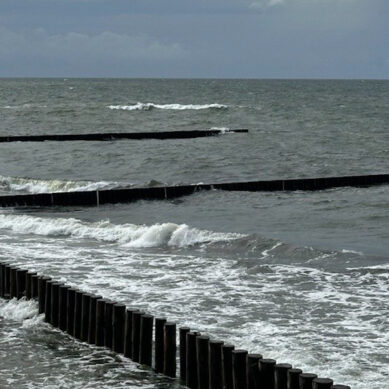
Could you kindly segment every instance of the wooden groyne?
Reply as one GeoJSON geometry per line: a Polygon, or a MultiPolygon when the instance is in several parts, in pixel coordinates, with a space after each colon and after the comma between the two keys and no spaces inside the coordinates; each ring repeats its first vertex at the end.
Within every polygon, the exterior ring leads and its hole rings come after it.
{"type": "Polygon", "coordinates": [[[108,141],[124,139],[131,140],[136,140],[157,139],[161,140],[176,139],[185,139],[215,136],[227,133],[248,133],[248,129],[215,130],[195,130],[181,131],[147,132],[117,133],[100,133],[78,134],[63,134],[41,135],[0,136],[0,142],[32,142],[55,141],[108,141]]]}
{"type": "Polygon", "coordinates": [[[232,345],[221,341],[215,340],[187,327],[180,327],[164,318],[157,318],[140,310],[128,308],[124,305],[71,287],[48,277],[17,267],[5,262],[0,262],[0,297],[7,299],[15,298],[37,299],[39,308],[39,314],[44,314],[46,322],[66,332],[71,336],[79,340],[93,345],[105,347],[169,377],[175,379],[179,367],[179,376],[181,383],[192,389],[350,389],[349,385],[334,385],[332,378],[318,378],[316,374],[305,372],[286,363],[278,363],[273,359],[266,359],[260,354],[251,354],[246,350],[237,349],[232,345]],[[179,341],[177,346],[177,333],[179,341]]]}
{"type": "Polygon", "coordinates": [[[293,191],[315,191],[343,187],[366,187],[378,185],[389,184],[389,174],[379,174],[375,175],[369,175],[334,177],[293,179],[262,181],[189,185],[155,187],[120,189],[113,189],[93,191],[73,192],[42,193],[38,194],[16,195],[0,196],[0,207],[35,206],[98,206],[104,204],[127,203],[139,200],[157,200],[172,199],[192,194],[203,190],[248,191],[254,192],[293,191]]]}

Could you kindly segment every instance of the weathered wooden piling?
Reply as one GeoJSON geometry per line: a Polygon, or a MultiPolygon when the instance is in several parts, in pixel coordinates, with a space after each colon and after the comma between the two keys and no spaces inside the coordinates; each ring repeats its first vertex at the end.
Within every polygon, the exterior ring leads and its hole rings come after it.
{"type": "Polygon", "coordinates": [[[4,298],[5,294],[5,269],[6,263],[2,262],[0,264],[0,297],[4,298]]]}
{"type": "Polygon", "coordinates": [[[18,268],[12,266],[10,269],[10,298],[17,298],[17,280],[16,282],[17,277],[16,276],[18,268]]]}
{"type": "Polygon", "coordinates": [[[59,286],[59,296],[58,317],[58,326],[62,331],[66,331],[67,325],[67,297],[69,286],[63,284],[59,286]]]}
{"type": "Polygon", "coordinates": [[[124,345],[125,323],[125,316],[126,306],[123,304],[117,303],[113,305],[112,329],[113,345],[112,350],[118,353],[123,353],[124,349],[124,345]]]}
{"type": "Polygon", "coordinates": [[[151,315],[145,314],[141,316],[140,331],[140,349],[139,362],[147,366],[151,367],[152,363],[152,347],[153,327],[154,317],[151,315]]]}
{"type": "Polygon", "coordinates": [[[17,299],[20,299],[25,296],[26,288],[26,278],[27,270],[22,269],[18,269],[16,272],[16,295],[17,299]]]}
{"type": "Polygon", "coordinates": [[[57,282],[55,282],[51,284],[51,318],[50,322],[54,327],[58,327],[59,321],[59,288],[61,284],[57,282]]]}
{"type": "Polygon", "coordinates": [[[51,279],[50,278],[45,276],[44,276],[39,276],[38,281],[38,310],[39,314],[41,314],[45,312],[46,291],[47,282],[51,279]]]}
{"type": "Polygon", "coordinates": [[[209,389],[209,336],[198,336],[196,339],[196,347],[197,365],[198,385],[199,389],[209,389]]]}
{"type": "Polygon", "coordinates": [[[142,311],[134,311],[132,314],[132,353],[131,351],[132,356],[131,357],[134,362],[139,362],[140,339],[140,324],[141,316],[146,313],[142,311]]]}
{"type": "Polygon", "coordinates": [[[81,337],[81,333],[82,313],[82,297],[84,293],[84,292],[77,290],[76,289],[75,295],[74,314],[73,335],[75,338],[80,339],[81,337]]]}
{"type": "Polygon", "coordinates": [[[232,351],[232,359],[233,381],[233,389],[247,389],[247,361],[248,351],[239,349],[232,351]]]}
{"type": "Polygon", "coordinates": [[[176,349],[176,323],[170,322],[166,322],[164,326],[164,369],[163,373],[167,376],[172,378],[176,377],[176,354],[177,350],[176,349]]]}
{"type": "Polygon", "coordinates": [[[288,370],[287,375],[287,388],[290,389],[299,389],[299,377],[302,372],[302,370],[297,368],[292,368],[288,370]]]}
{"type": "Polygon", "coordinates": [[[139,311],[136,309],[128,309],[126,310],[125,319],[125,328],[124,349],[124,356],[128,358],[132,358],[132,344],[133,332],[132,328],[133,322],[133,313],[139,311]]]}
{"type": "Polygon", "coordinates": [[[292,368],[291,364],[284,363],[280,363],[275,365],[275,389],[287,389],[288,374],[288,370],[292,368]]]}
{"type": "Polygon", "coordinates": [[[97,305],[97,300],[102,299],[102,296],[96,295],[91,295],[90,298],[90,306],[89,317],[88,336],[88,340],[87,340],[89,344],[96,344],[96,319],[97,313],[96,315],[97,309],[96,311],[97,305]]]}
{"type": "Polygon", "coordinates": [[[301,373],[299,377],[299,385],[300,389],[312,389],[313,387],[313,380],[318,377],[317,376],[316,374],[308,373],[301,373]]]}
{"type": "Polygon", "coordinates": [[[112,337],[113,323],[113,306],[116,303],[110,300],[106,300],[105,303],[104,324],[104,346],[107,348],[112,349],[113,341],[112,337]]]}
{"type": "Polygon", "coordinates": [[[35,273],[36,274],[32,273],[31,278],[31,298],[33,299],[38,298],[38,289],[39,275],[35,273]]]}
{"type": "Polygon", "coordinates": [[[6,298],[10,298],[10,281],[11,275],[10,277],[11,269],[11,265],[9,264],[5,264],[4,269],[4,297],[6,298]]]}
{"type": "Polygon", "coordinates": [[[90,319],[89,315],[90,313],[90,298],[92,296],[88,293],[84,293],[82,296],[81,318],[81,332],[80,339],[85,342],[88,340],[89,321],[90,319]]]}
{"type": "Polygon", "coordinates": [[[210,340],[209,343],[209,389],[223,389],[223,342],[216,340],[210,340]]]}
{"type": "Polygon", "coordinates": [[[45,317],[45,321],[49,323],[51,322],[51,301],[52,285],[55,281],[50,279],[46,281],[45,294],[45,305],[44,309],[45,317]]]}
{"type": "Polygon", "coordinates": [[[27,271],[25,277],[25,295],[26,299],[32,299],[33,297],[32,292],[33,294],[32,285],[32,277],[35,275],[37,275],[37,273],[27,271]]]}
{"type": "Polygon", "coordinates": [[[96,327],[95,342],[96,346],[104,346],[104,334],[105,312],[105,306],[106,300],[104,299],[98,299],[96,302],[96,327]]]}
{"type": "Polygon", "coordinates": [[[197,345],[196,338],[201,335],[197,332],[187,332],[186,337],[186,385],[191,389],[197,389],[198,385],[197,364],[197,351],[196,353],[197,345]]]}
{"type": "Polygon", "coordinates": [[[313,389],[333,389],[333,380],[328,378],[315,378],[313,381],[313,389]]]}
{"type": "Polygon", "coordinates": [[[223,346],[223,359],[224,381],[224,388],[227,389],[233,389],[233,370],[232,357],[232,353],[235,347],[233,345],[227,344],[223,346]]]}
{"type": "MultiPolygon", "coordinates": [[[[164,365],[164,326],[168,319],[165,318],[155,318],[155,343],[154,366],[156,373],[162,373],[164,365]]],[[[180,351],[181,349],[181,339],[180,341],[180,351]]],[[[181,334],[181,328],[180,330],[180,336],[181,334]]]]}
{"type": "Polygon", "coordinates": [[[276,360],[272,359],[261,359],[259,362],[260,377],[261,383],[261,387],[265,388],[269,387],[270,388],[274,388],[275,384],[275,370],[276,360]]]}
{"type": "Polygon", "coordinates": [[[67,294],[67,314],[66,327],[66,331],[69,335],[74,336],[74,323],[75,303],[75,298],[77,290],[74,288],[69,288],[67,294]]]}
{"type": "Polygon", "coordinates": [[[264,357],[260,354],[248,354],[247,362],[248,370],[248,389],[258,389],[260,384],[260,378],[259,361],[264,357]]]}

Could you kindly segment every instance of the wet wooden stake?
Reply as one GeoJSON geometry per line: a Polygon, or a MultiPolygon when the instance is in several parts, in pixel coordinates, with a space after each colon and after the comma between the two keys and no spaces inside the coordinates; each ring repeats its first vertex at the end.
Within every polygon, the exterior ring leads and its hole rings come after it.
{"type": "Polygon", "coordinates": [[[276,364],[275,367],[275,389],[287,389],[288,371],[288,370],[292,368],[292,364],[288,364],[284,363],[286,364],[276,364]]]}
{"type": "Polygon", "coordinates": [[[70,287],[66,285],[60,285],[59,288],[59,313],[58,324],[59,328],[63,331],[66,331],[67,327],[67,298],[68,290],[70,287]]]}
{"type": "Polygon", "coordinates": [[[41,314],[45,312],[45,305],[46,289],[46,285],[48,280],[50,280],[50,278],[49,277],[41,276],[38,279],[38,310],[39,314],[41,314]]]}
{"type": "Polygon", "coordinates": [[[201,334],[197,332],[188,332],[186,335],[186,386],[192,389],[197,389],[198,385],[197,366],[196,338],[201,334]]]}
{"type": "Polygon", "coordinates": [[[198,336],[196,339],[196,347],[197,365],[198,385],[199,389],[209,389],[209,336],[198,336]]]}
{"type": "Polygon", "coordinates": [[[313,381],[313,389],[333,389],[333,380],[328,378],[315,378],[313,381]]]}
{"type": "Polygon", "coordinates": [[[166,322],[164,328],[164,369],[163,373],[167,376],[172,378],[176,377],[176,351],[177,353],[176,346],[176,324],[172,322],[166,322]]]}
{"type": "Polygon", "coordinates": [[[104,334],[105,306],[106,300],[104,299],[98,299],[96,302],[96,329],[95,342],[96,346],[104,346],[104,334]]]}
{"type": "Polygon", "coordinates": [[[223,341],[211,340],[209,343],[209,389],[223,389],[223,341]]]}
{"type": "Polygon", "coordinates": [[[233,389],[233,378],[232,357],[232,351],[234,350],[234,346],[229,344],[227,344],[223,346],[223,367],[224,381],[224,385],[225,389],[233,389]]]}
{"type": "Polygon", "coordinates": [[[136,311],[132,313],[132,360],[135,362],[139,362],[140,339],[140,319],[144,312],[140,311],[136,311]]]}
{"type": "Polygon", "coordinates": [[[232,353],[233,378],[233,389],[247,389],[247,360],[248,352],[245,350],[241,350],[233,350],[232,353]]]}
{"type": "Polygon", "coordinates": [[[82,311],[82,297],[84,293],[84,292],[77,290],[75,293],[74,313],[74,317],[73,332],[75,338],[80,339],[81,337],[81,331],[82,311]]]}
{"type": "Polygon", "coordinates": [[[5,284],[4,293],[4,297],[6,298],[10,298],[10,277],[11,265],[7,264],[4,267],[4,286],[5,284]]]}
{"type": "Polygon", "coordinates": [[[74,323],[75,303],[75,297],[77,290],[74,288],[69,288],[67,294],[67,314],[66,327],[66,331],[69,335],[74,336],[74,323]]]}
{"type": "Polygon", "coordinates": [[[27,272],[25,278],[25,295],[26,299],[31,299],[33,298],[32,293],[32,277],[37,274],[33,272],[27,272]]]}
{"type": "Polygon", "coordinates": [[[4,269],[5,263],[1,262],[0,265],[0,297],[4,297],[5,281],[5,271],[4,269]]]}
{"type": "Polygon", "coordinates": [[[289,369],[287,374],[288,376],[288,383],[287,385],[288,389],[299,389],[299,377],[302,372],[302,370],[297,368],[291,368],[293,369],[289,369]]]}
{"type": "Polygon", "coordinates": [[[274,388],[275,386],[275,370],[276,360],[272,359],[262,359],[259,361],[260,373],[261,385],[264,387],[274,388]]]}
{"type": "Polygon", "coordinates": [[[52,284],[56,281],[51,280],[47,280],[46,282],[45,293],[45,306],[44,310],[45,316],[45,321],[49,323],[51,323],[51,300],[52,284]]]}
{"type": "Polygon", "coordinates": [[[126,305],[118,303],[113,305],[113,351],[119,353],[123,353],[124,349],[124,343],[125,321],[125,317],[126,305]]]}
{"type": "Polygon", "coordinates": [[[259,389],[260,385],[260,378],[259,361],[263,358],[261,354],[248,354],[248,389],[259,389]]]}
{"type": "Polygon", "coordinates": [[[62,284],[55,282],[51,284],[51,319],[50,323],[55,327],[58,327],[59,323],[59,288],[62,284]]]}
{"type": "Polygon", "coordinates": [[[34,299],[38,298],[38,288],[39,276],[36,274],[32,274],[31,279],[31,298],[34,299]]]}
{"type": "Polygon", "coordinates": [[[27,270],[19,269],[16,272],[16,296],[19,300],[20,299],[25,296],[26,286],[26,278],[27,270]]]}
{"type": "Polygon", "coordinates": [[[104,325],[104,346],[107,348],[112,349],[112,345],[113,345],[112,339],[113,309],[114,302],[110,300],[106,300],[105,304],[104,325]]]}
{"type": "Polygon", "coordinates": [[[124,356],[128,358],[132,358],[132,341],[133,333],[132,329],[133,319],[133,313],[139,311],[136,309],[127,309],[126,311],[125,324],[125,329],[124,350],[124,356]]]}
{"type": "Polygon", "coordinates": [[[140,346],[140,355],[139,359],[141,364],[151,367],[152,363],[152,345],[153,329],[153,325],[154,317],[151,315],[145,314],[141,316],[140,346]]]}
{"type": "Polygon", "coordinates": [[[90,300],[89,324],[88,329],[88,340],[87,340],[89,344],[96,344],[96,314],[97,300],[102,299],[102,296],[95,295],[91,295],[90,300]]]}
{"type": "Polygon", "coordinates": [[[163,372],[164,360],[164,326],[168,319],[164,318],[156,318],[155,321],[155,359],[154,363],[155,367],[155,371],[158,373],[162,373],[163,372]]]}
{"type": "Polygon", "coordinates": [[[12,267],[10,269],[10,298],[17,298],[17,291],[16,276],[18,268],[12,267]]]}
{"type": "Polygon", "coordinates": [[[90,300],[91,296],[89,293],[85,293],[82,297],[81,318],[81,334],[80,339],[85,342],[88,340],[89,321],[90,321],[89,315],[90,313],[90,300]]]}
{"type": "Polygon", "coordinates": [[[302,373],[299,377],[299,385],[300,389],[312,389],[313,385],[313,380],[318,377],[317,376],[316,374],[306,373],[302,373]]]}

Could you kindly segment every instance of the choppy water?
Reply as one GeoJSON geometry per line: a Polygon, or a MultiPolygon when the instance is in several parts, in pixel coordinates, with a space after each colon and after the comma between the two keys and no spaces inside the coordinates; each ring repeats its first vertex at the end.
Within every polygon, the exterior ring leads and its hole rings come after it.
{"type": "MultiPolygon", "coordinates": [[[[148,202],[92,208],[10,209],[0,211],[0,260],[8,260],[82,288],[174,320],[241,347],[352,386],[356,389],[384,389],[388,387],[389,305],[389,186],[369,188],[346,188],[310,193],[232,193],[216,191],[199,193],[174,201],[148,202]]],[[[76,190],[145,185],[247,180],[388,172],[389,81],[121,80],[0,80],[0,135],[202,129],[217,128],[249,128],[250,134],[230,134],[194,140],[39,143],[0,144],[0,190],[1,194],[76,190]]],[[[0,388],[61,387],[66,388],[169,387],[175,384],[108,351],[79,343],[44,324],[31,302],[0,301],[0,388]]]]}

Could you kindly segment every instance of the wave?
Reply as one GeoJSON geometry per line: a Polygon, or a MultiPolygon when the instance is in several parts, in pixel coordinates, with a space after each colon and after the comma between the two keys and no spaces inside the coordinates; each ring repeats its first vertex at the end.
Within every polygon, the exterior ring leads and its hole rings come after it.
{"type": "Polygon", "coordinates": [[[109,105],[108,108],[112,110],[125,110],[132,111],[136,110],[147,111],[154,109],[171,110],[194,110],[215,109],[228,109],[228,106],[226,105],[214,103],[215,104],[189,104],[185,105],[181,104],[165,104],[143,103],[139,102],[132,105],[109,105]]]}
{"type": "Polygon", "coordinates": [[[143,248],[164,246],[185,247],[201,244],[220,242],[226,242],[243,237],[245,235],[234,233],[219,233],[192,228],[185,224],[165,223],[160,223],[149,226],[130,224],[115,225],[106,220],[93,223],[86,222],[73,218],[45,218],[26,215],[20,215],[0,214],[0,229],[9,229],[16,233],[29,234],[56,237],[68,237],[99,240],[98,241],[121,244],[126,247],[143,248]]]}
{"type": "Polygon", "coordinates": [[[18,321],[23,321],[27,319],[31,319],[38,315],[38,308],[36,300],[26,300],[25,298],[18,300],[14,298],[9,300],[0,299],[0,316],[7,319],[18,321]]]}
{"type": "Polygon", "coordinates": [[[6,177],[0,175],[0,191],[5,192],[15,192],[34,193],[32,194],[41,193],[61,192],[82,191],[92,191],[104,189],[108,189],[119,186],[120,184],[116,182],[99,181],[99,182],[88,181],[56,180],[45,180],[28,178],[18,177],[6,177]]]}

